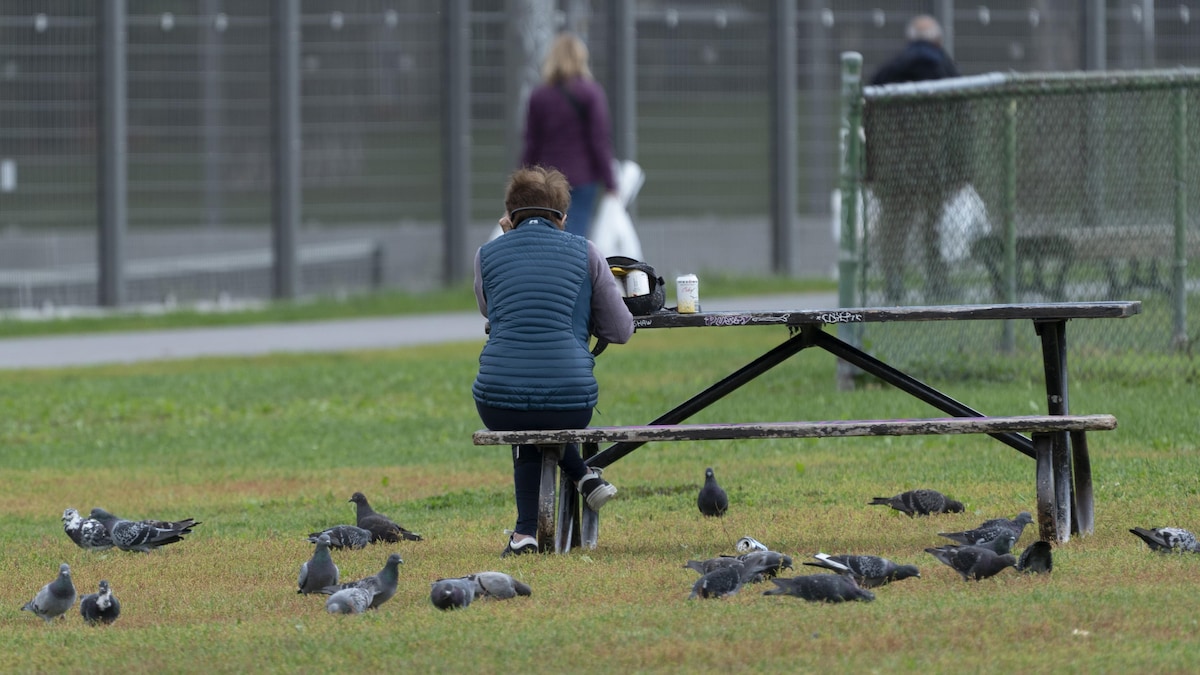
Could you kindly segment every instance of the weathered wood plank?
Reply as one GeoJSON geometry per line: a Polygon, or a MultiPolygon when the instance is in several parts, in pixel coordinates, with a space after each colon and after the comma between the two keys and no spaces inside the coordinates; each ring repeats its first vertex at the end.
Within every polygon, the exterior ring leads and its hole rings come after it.
{"type": "Polygon", "coordinates": [[[1113,415],[1100,414],[1096,415],[1043,415],[1027,416],[823,421],[795,422],[767,422],[736,424],[698,424],[599,427],[559,430],[497,431],[479,430],[473,436],[474,445],[635,442],[840,437],[962,434],[987,433],[1110,430],[1116,428],[1116,419],[1113,415]]]}
{"type": "Polygon", "coordinates": [[[538,508],[538,529],[537,536],[539,551],[543,552],[552,551],[557,551],[555,520],[556,498],[555,489],[555,479],[558,468],[557,464],[562,455],[562,449],[561,445],[556,444],[542,448],[542,460],[538,508]]]}
{"type": "Polygon", "coordinates": [[[714,327],[760,325],[780,325],[795,326],[852,323],[966,320],[1059,320],[1101,318],[1126,318],[1141,313],[1141,301],[1101,301],[1097,302],[1070,302],[881,307],[794,310],[705,312],[690,314],[682,314],[667,310],[634,318],[635,328],[714,327]]]}

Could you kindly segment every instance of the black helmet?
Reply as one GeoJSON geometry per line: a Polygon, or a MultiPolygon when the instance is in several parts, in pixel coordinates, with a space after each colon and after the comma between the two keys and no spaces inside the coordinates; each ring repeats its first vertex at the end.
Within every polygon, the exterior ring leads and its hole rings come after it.
{"type": "Polygon", "coordinates": [[[606,260],[614,275],[620,278],[635,270],[645,272],[649,280],[649,294],[633,296],[623,298],[627,307],[633,315],[640,316],[647,315],[663,309],[665,302],[665,282],[649,264],[624,256],[609,256],[606,260]]]}

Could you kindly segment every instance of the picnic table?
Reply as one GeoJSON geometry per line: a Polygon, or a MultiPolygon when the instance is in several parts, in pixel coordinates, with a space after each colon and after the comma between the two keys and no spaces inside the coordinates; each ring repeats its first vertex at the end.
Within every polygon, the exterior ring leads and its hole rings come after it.
{"type": "Polygon", "coordinates": [[[554,503],[555,463],[562,443],[580,443],[588,466],[606,468],[648,442],[724,439],[787,438],[983,433],[1035,459],[1040,537],[1065,542],[1071,532],[1092,533],[1094,526],[1094,503],[1086,431],[1116,428],[1116,419],[1108,414],[1076,415],[1069,414],[1066,325],[1072,319],[1126,318],[1140,313],[1141,303],[1135,301],[958,305],[681,313],[668,310],[634,318],[635,330],[674,328],[728,328],[777,325],[787,328],[787,336],[780,344],[642,426],[600,427],[573,430],[477,431],[473,437],[477,445],[534,443],[543,446],[542,515],[538,535],[546,550],[567,551],[573,546],[595,547],[598,535],[599,517],[580,501],[570,480],[561,480],[557,508],[554,503]],[[836,324],[965,320],[978,321],[1029,321],[1040,338],[1047,404],[1046,415],[994,416],[982,413],[825,330],[836,324]],[[764,422],[688,425],[685,420],[800,352],[817,347],[947,414],[948,418],[764,422]],[[613,443],[601,451],[600,443],[613,443]]]}

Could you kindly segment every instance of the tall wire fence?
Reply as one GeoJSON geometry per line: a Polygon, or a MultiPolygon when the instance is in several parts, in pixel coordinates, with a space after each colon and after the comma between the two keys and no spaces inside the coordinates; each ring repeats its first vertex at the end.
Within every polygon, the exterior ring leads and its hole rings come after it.
{"type": "MultiPolygon", "coordinates": [[[[270,295],[271,226],[271,0],[126,0],[128,227],[125,253],[130,303],[270,295]]],[[[302,206],[297,227],[303,294],[328,294],[386,287],[422,290],[442,284],[443,170],[447,39],[442,22],[447,3],[422,0],[301,0],[299,7],[302,206]]],[[[646,257],[664,272],[771,274],[771,152],[779,144],[770,131],[771,20],[778,0],[692,0],[688,2],[527,0],[529,6],[586,35],[597,79],[612,82],[610,18],[619,6],[633,11],[636,73],[627,91],[609,89],[609,101],[636,100],[634,159],[648,172],[634,212],[646,257]]],[[[860,51],[870,72],[902,46],[904,23],[915,13],[934,12],[946,27],[948,44],[964,74],[1012,71],[1200,66],[1200,27],[1187,0],[1167,7],[1145,0],[1090,0],[1074,3],[1033,0],[895,0],[794,0],[797,150],[792,275],[828,278],[836,247],[830,220],[831,191],[836,183],[838,60],[844,50],[860,51]]],[[[0,308],[96,304],[98,159],[98,13],[106,1],[8,0],[0,4],[0,308]]],[[[486,239],[513,156],[508,120],[518,104],[505,84],[515,66],[506,28],[515,0],[466,1],[469,27],[470,163],[456,182],[469,185],[470,249],[486,239]]]]}
{"type": "MultiPolygon", "coordinates": [[[[1191,352],[1200,334],[1194,319],[1200,300],[1200,122],[1200,69],[1095,73],[1007,74],[864,88],[862,116],[865,157],[861,172],[864,216],[858,297],[862,305],[1123,300],[1141,300],[1143,314],[1126,321],[1081,322],[1071,328],[1074,352],[1105,355],[1081,360],[1084,371],[1110,370],[1136,374],[1180,370],[1195,375],[1191,352]]],[[[865,338],[895,361],[931,360],[930,369],[1004,373],[1025,367],[1039,347],[1033,331],[1024,326],[979,325],[934,328],[897,326],[872,330],[865,338]]]]}

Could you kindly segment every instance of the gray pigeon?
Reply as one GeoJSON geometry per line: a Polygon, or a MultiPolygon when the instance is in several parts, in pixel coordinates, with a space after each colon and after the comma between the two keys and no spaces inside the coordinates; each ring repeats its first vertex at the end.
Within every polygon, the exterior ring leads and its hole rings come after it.
{"type": "Polygon", "coordinates": [[[736,565],[721,566],[701,576],[694,584],[689,599],[702,598],[722,598],[738,593],[743,583],[744,566],[738,560],[736,565]]]}
{"type": "Polygon", "coordinates": [[[161,529],[168,530],[176,530],[183,534],[190,534],[194,527],[202,523],[192,518],[187,518],[179,521],[172,521],[152,519],[144,519],[138,522],[161,529]]]}
{"type": "Polygon", "coordinates": [[[30,611],[42,618],[48,623],[67,612],[73,605],[77,596],[75,587],[72,580],[70,566],[66,563],[61,563],[59,570],[59,574],[54,580],[42,587],[34,597],[22,607],[22,611],[30,611]]]}
{"type": "Polygon", "coordinates": [[[485,571],[469,575],[465,577],[475,583],[475,596],[502,599],[510,599],[517,596],[530,596],[532,591],[530,586],[506,573],[495,571],[485,571]]]}
{"type": "Polygon", "coordinates": [[[724,555],[700,561],[694,560],[690,560],[685,563],[683,567],[694,570],[702,576],[718,569],[725,567],[730,567],[735,566],[739,568],[744,568],[744,564],[740,558],[736,556],[731,556],[724,555]]]}
{"type": "Polygon", "coordinates": [[[785,569],[793,569],[793,560],[790,556],[774,551],[753,551],[739,555],[738,559],[742,561],[745,569],[743,576],[745,583],[756,583],[776,576],[785,569]]]}
{"type": "Polygon", "coordinates": [[[315,549],[310,560],[303,563],[300,568],[298,580],[298,593],[305,594],[313,593],[324,587],[339,584],[339,569],[330,556],[330,539],[328,535],[322,533],[318,538],[315,549]]]}
{"type": "MultiPolygon", "coordinates": [[[[1010,532],[1006,532],[998,535],[995,539],[983,540],[975,546],[989,549],[1000,555],[1006,554],[1011,552],[1016,540],[1016,536],[1010,532]]],[[[942,546],[934,547],[939,549],[946,550],[965,547],[971,545],[963,544],[948,544],[942,546]]]]}
{"type": "Polygon", "coordinates": [[[970,530],[958,532],[943,532],[938,534],[965,545],[980,545],[996,540],[1003,532],[1011,532],[1014,536],[1014,542],[1020,539],[1025,526],[1033,522],[1030,512],[1021,512],[1013,519],[998,518],[985,521],[977,528],[970,530]]]}
{"type": "Polygon", "coordinates": [[[113,547],[113,543],[106,527],[94,518],[83,518],[75,508],[68,508],[64,510],[62,518],[64,531],[76,545],[87,550],[105,550],[113,547]]]}
{"type": "Polygon", "coordinates": [[[1050,573],[1052,569],[1052,548],[1050,542],[1039,540],[1028,547],[1022,552],[1017,562],[1016,569],[1024,573],[1050,573]]]}
{"type": "Polygon", "coordinates": [[[375,595],[369,588],[352,587],[338,590],[328,597],[325,604],[327,612],[333,614],[361,614],[371,607],[375,595]]]}
{"type": "Polygon", "coordinates": [[[329,585],[314,592],[329,595],[334,595],[339,591],[351,588],[361,588],[370,592],[372,597],[369,602],[369,608],[374,609],[391,599],[397,591],[398,579],[398,566],[404,562],[398,553],[392,553],[388,557],[384,567],[379,573],[359,580],[335,585],[329,585]]]}
{"type": "Polygon", "coordinates": [[[477,586],[473,580],[465,577],[451,578],[439,579],[432,583],[430,598],[433,605],[438,608],[444,610],[463,608],[468,607],[475,597],[477,586]]]}
{"type": "Polygon", "coordinates": [[[1162,552],[1189,552],[1200,553],[1200,547],[1195,534],[1188,530],[1176,527],[1147,528],[1135,527],[1129,531],[1142,539],[1152,550],[1162,552]]]}
{"type": "Polygon", "coordinates": [[[728,498],[727,494],[716,481],[713,470],[711,467],[705,469],[705,481],[698,494],[697,505],[701,513],[705,516],[712,516],[719,517],[724,515],[728,508],[728,498]]]}
{"type": "Polygon", "coordinates": [[[80,602],[80,613],[84,621],[90,625],[105,624],[113,624],[120,615],[121,607],[119,600],[113,595],[108,580],[100,580],[98,592],[84,596],[80,602]]]}
{"type": "Polygon", "coordinates": [[[936,490],[928,489],[917,489],[904,492],[891,497],[874,497],[868,505],[884,505],[906,514],[910,517],[921,516],[943,513],[960,513],[964,511],[964,505],[960,502],[949,498],[936,490]]]}
{"type": "Polygon", "coordinates": [[[812,602],[838,603],[848,601],[873,601],[875,597],[873,593],[860,587],[851,576],[823,574],[771,579],[775,587],[764,591],[762,595],[790,595],[812,602]]]}
{"type": "Polygon", "coordinates": [[[360,492],[355,492],[349,501],[356,504],[356,525],[372,532],[372,541],[382,541],[390,543],[395,543],[403,540],[422,541],[421,535],[410,531],[382,514],[375,512],[369,504],[364,494],[360,492]]]}
{"type": "Polygon", "coordinates": [[[913,565],[900,565],[886,558],[872,555],[854,555],[850,554],[832,555],[818,553],[814,555],[816,562],[804,562],[803,564],[831,570],[844,575],[852,577],[861,588],[875,588],[891,582],[913,577],[920,578],[919,569],[913,565]]]}
{"type": "Polygon", "coordinates": [[[115,546],[124,551],[148,552],[162,546],[180,541],[191,531],[191,527],[198,523],[191,519],[176,522],[147,520],[133,521],[120,518],[100,508],[92,508],[91,517],[103,524],[109,533],[115,546]]]}
{"type": "Polygon", "coordinates": [[[344,548],[355,550],[364,548],[372,542],[373,536],[370,531],[355,525],[342,525],[334,526],[320,532],[315,532],[308,535],[308,540],[314,544],[322,534],[329,536],[331,549],[339,550],[344,548]]]}
{"type": "Polygon", "coordinates": [[[988,578],[997,574],[1007,567],[1015,567],[1017,563],[1016,557],[1011,554],[998,554],[993,549],[977,546],[947,546],[938,548],[926,548],[925,550],[940,561],[953,569],[961,575],[964,581],[977,580],[988,578]]]}

